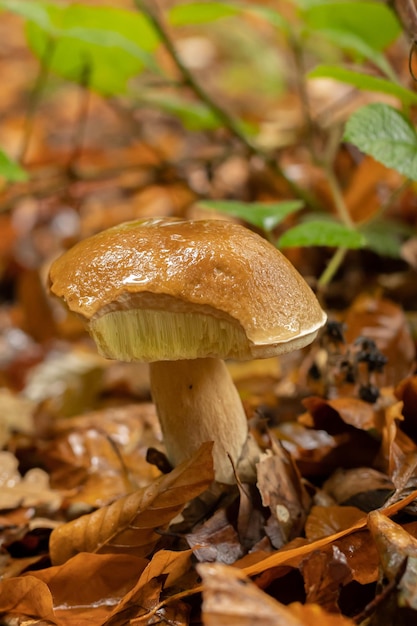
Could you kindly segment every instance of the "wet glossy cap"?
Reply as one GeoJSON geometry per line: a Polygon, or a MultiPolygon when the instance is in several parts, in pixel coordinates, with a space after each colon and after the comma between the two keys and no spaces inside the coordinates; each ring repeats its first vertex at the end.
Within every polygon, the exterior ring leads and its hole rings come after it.
{"type": "Polygon", "coordinates": [[[268,357],[305,346],[313,340],[327,318],[310,288],[285,256],[263,238],[242,226],[221,220],[200,220],[190,221],[173,218],[163,218],[128,222],[106,230],[80,242],[54,262],[50,271],[50,285],[52,293],[64,299],[69,308],[83,317],[102,354],[111,358],[152,361],[208,357],[251,359],[268,357]]]}

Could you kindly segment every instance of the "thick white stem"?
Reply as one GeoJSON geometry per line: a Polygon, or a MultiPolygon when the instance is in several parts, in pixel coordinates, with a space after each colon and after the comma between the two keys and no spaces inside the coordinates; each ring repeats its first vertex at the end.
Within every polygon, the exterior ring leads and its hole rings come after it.
{"type": "Polygon", "coordinates": [[[213,358],[176,361],[163,361],[150,364],[151,390],[160,421],[168,458],[175,467],[195,452],[203,442],[214,441],[214,459],[215,477],[219,482],[234,483],[233,464],[237,464],[248,436],[247,419],[239,396],[225,363],[221,360],[213,358]]]}

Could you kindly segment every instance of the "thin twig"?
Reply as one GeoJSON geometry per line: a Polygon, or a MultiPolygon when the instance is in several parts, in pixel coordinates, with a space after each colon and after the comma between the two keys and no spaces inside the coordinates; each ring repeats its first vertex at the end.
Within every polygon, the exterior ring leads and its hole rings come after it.
{"type": "Polygon", "coordinates": [[[81,75],[81,79],[79,85],[81,92],[81,100],[80,109],[78,115],[77,132],[75,138],[73,150],[68,160],[67,170],[70,175],[73,175],[75,171],[77,163],[81,156],[83,150],[88,118],[89,108],[91,93],[89,86],[91,75],[91,65],[87,62],[83,67],[81,75]]]}
{"type": "Polygon", "coordinates": [[[210,109],[229,132],[243,144],[250,154],[258,157],[281,178],[286,182],[292,193],[314,208],[318,208],[319,201],[289,178],[273,156],[265,152],[246,135],[240,123],[213,99],[211,95],[202,87],[193,74],[183,62],[176,49],[174,44],[157,11],[151,3],[144,0],[135,0],[136,6],[148,19],[163,43],[183,80],[183,84],[191,89],[198,98],[202,102],[210,109]]]}
{"type": "Polygon", "coordinates": [[[391,0],[389,4],[392,6],[398,17],[404,29],[409,35],[413,39],[417,39],[417,9],[414,3],[414,0],[391,0]]]}
{"type": "Polygon", "coordinates": [[[41,60],[38,73],[30,95],[29,106],[25,120],[25,123],[22,136],[22,142],[19,153],[18,161],[22,164],[24,164],[27,154],[31,137],[33,132],[35,115],[39,106],[40,102],[48,77],[55,46],[55,41],[51,38],[49,38],[46,45],[44,54],[41,60]]]}

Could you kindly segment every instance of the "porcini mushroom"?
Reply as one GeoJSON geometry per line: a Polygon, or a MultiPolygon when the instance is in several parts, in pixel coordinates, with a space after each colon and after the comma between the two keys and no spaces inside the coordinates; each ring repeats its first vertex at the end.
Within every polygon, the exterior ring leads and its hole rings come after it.
{"type": "Polygon", "coordinates": [[[65,301],[70,310],[81,315],[101,354],[109,358],[127,361],[141,360],[150,363],[151,392],[159,417],[168,459],[175,466],[187,458],[205,441],[214,441],[213,457],[216,479],[221,482],[234,482],[233,464],[237,464],[248,437],[247,420],[240,398],[223,359],[247,360],[269,357],[303,347],[312,342],[327,319],[313,292],[285,256],[259,235],[240,225],[220,220],[184,220],[176,218],[157,218],[123,223],[81,241],[55,261],[50,268],[50,290],[65,301]]]}

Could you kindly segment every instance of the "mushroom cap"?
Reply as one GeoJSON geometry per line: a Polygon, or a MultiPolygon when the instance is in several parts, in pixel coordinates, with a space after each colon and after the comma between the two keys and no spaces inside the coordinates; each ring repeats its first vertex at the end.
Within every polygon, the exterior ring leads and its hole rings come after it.
{"type": "Polygon", "coordinates": [[[52,264],[49,277],[51,291],[65,301],[70,310],[82,316],[101,353],[111,358],[151,361],[210,357],[247,359],[268,357],[305,346],[313,340],[327,319],[309,286],[285,256],[259,235],[240,225],[222,220],[186,220],[175,218],[154,218],[123,223],[85,239],[66,252],[52,264]],[[150,336],[157,337],[154,344],[150,336]]]}

